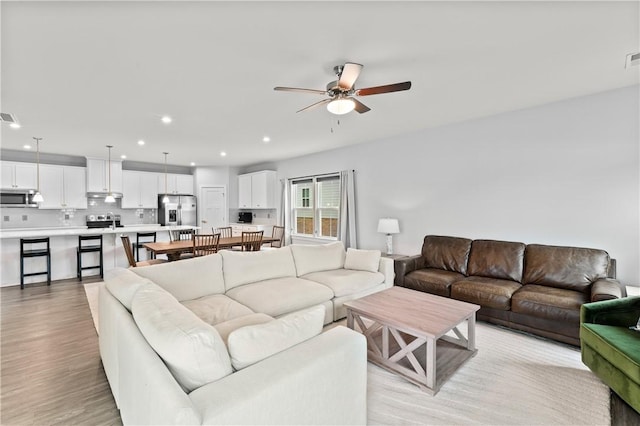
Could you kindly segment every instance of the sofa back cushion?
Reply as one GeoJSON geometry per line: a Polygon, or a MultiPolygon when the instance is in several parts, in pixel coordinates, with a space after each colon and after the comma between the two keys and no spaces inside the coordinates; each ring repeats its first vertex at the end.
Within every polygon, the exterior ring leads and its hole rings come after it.
{"type": "Polygon", "coordinates": [[[525,244],[516,242],[485,240],[474,240],[472,243],[467,268],[467,274],[470,276],[478,276],[501,279],[510,280],[518,282],[522,281],[525,248],[525,244]]]}
{"type": "Polygon", "coordinates": [[[422,253],[425,263],[425,267],[439,269],[456,272],[466,275],[467,269],[467,262],[471,246],[471,240],[457,237],[427,235],[424,239],[422,249],[422,253]]]}
{"type": "Polygon", "coordinates": [[[194,258],[142,267],[131,268],[135,273],[152,281],[169,292],[180,301],[190,300],[213,294],[223,294],[225,290],[222,269],[222,259],[219,253],[194,258]]]}
{"type": "Polygon", "coordinates": [[[117,299],[130,312],[132,308],[132,301],[135,294],[141,287],[152,283],[149,280],[134,273],[129,269],[117,268],[109,271],[105,271],[105,284],[110,293],[117,299]]]}
{"type": "Polygon", "coordinates": [[[185,391],[189,392],[232,373],[230,358],[224,342],[214,327],[202,321],[192,312],[181,304],[169,293],[155,284],[148,284],[135,293],[132,304],[132,314],[137,325],[147,342],[162,359],[177,381],[185,391]]]}
{"type": "Polygon", "coordinates": [[[296,277],[296,271],[294,262],[290,248],[288,246],[275,250],[270,250],[250,252],[242,252],[226,250],[221,251],[223,262],[224,285],[227,291],[242,285],[270,279],[288,277],[296,277]]]}
{"type": "Polygon", "coordinates": [[[313,245],[293,244],[289,246],[292,252],[298,277],[303,276],[309,273],[337,269],[344,268],[346,254],[343,243],[339,241],[333,243],[318,245],[313,245]]]}
{"type": "Polygon", "coordinates": [[[606,251],[596,249],[530,244],[526,246],[523,284],[536,284],[585,292],[589,291],[591,283],[602,278],[606,278],[610,258],[606,251]]]}
{"type": "Polygon", "coordinates": [[[348,248],[346,252],[344,267],[346,269],[374,272],[378,272],[380,265],[381,252],[378,250],[367,250],[348,248]]]}

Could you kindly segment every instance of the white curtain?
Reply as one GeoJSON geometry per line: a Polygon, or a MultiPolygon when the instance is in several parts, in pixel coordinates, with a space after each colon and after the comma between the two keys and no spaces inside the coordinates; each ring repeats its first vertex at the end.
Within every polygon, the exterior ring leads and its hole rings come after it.
{"type": "Polygon", "coordinates": [[[281,195],[280,216],[279,221],[281,225],[285,228],[284,245],[288,245],[291,243],[290,238],[291,234],[290,223],[290,212],[288,200],[289,196],[289,185],[287,179],[281,179],[281,195]]]}
{"type": "Polygon", "coordinates": [[[340,194],[340,213],[338,239],[344,243],[345,248],[357,248],[357,235],[355,189],[355,184],[354,180],[355,170],[346,170],[340,172],[341,179],[340,194]]]}

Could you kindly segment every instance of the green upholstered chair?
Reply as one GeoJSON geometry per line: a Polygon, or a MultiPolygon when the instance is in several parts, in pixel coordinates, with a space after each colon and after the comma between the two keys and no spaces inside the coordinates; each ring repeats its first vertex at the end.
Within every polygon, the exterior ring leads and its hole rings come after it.
{"type": "Polygon", "coordinates": [[[640,297],[628,297],[619,299],[583,304],[581,308],[581,317],[580,336],[582,361],[608,386],[622,399],[636,411],[640,414],[640,332],[628,328],[636,325],[640,316],[640,297]]]}

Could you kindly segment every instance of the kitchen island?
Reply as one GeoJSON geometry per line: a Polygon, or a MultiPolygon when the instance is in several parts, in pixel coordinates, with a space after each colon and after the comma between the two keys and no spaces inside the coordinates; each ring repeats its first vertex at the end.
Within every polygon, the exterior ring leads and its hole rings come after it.
{"type": "MultiPolygon", "coordinates": [[[[126,234],[135,243],[137,232],[157,232],[157,241],[169,241],[169,231],[185,229],[200,229],[193,226],[164,226],[156,224],[141,224],[137,225],[127,225],[113,229],[109,228],[96,228],[90,229],[84,226],[6,229],[0,230],[0,286],[20,285],[20,238],[50,237],[52,280],[76,278],[76,249],[78,245],[78,235],[103,235],[103,259],[105,271],[118,267],[128,267],[128,262],[119,237],[126,234]]],[[[46,270],[45,258],[33,258],[25,261],[25,273],[46,270]]],[[[89,253],[83,255],[83,264],[98,264],[97,254],[89,253]]],[[[25,286],[30,283],[43,281],[42,275],[33,277],[25,277],[25,286]]],[[[87,276],[95,272],[89,271],[87,276]]]]}

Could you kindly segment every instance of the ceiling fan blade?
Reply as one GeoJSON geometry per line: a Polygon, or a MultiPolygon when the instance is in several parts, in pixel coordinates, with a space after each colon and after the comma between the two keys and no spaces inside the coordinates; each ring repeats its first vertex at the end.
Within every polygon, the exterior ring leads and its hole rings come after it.
{"type": "Polygon", "coordinates": [[[308,110],[328,103],[332,101],[332,99],[325,99],[310,105],[304,108],[297,111],[298,112],[300,112],[308,110]]]}
{"type": "Polygon", "coordinates": [[[346,62],[344,66],[338,81],[338,85],[341,89],[348,90],[352,88],[362,69],[364,65],[353,63],[346,62]]]}
{"type": "Polygon", "coordinates": [[[370,111],[370,108],[365,105],[356,99],[352,98],[350,98],[354,101],[355,105],[355,111],[356,111],[361,114],[370,111]]]}
{"type": "Polygon", "coordinates": [[[408,90],[411,88],[411,84],[410,80],[405,82],[380,86],[365,88],[356,90],[355,95],[360,96],[365,96],[379,94],[401,91],[408,90]]]}
{"type": "Polygon", "coordinates": [[[287,87],[283,87],[277,86],[279,87],[274,87],[274,90],[279,91],[299,92],[316,94],[320,94],[325,95],[327,92],[323,90],[309,89],[301,88],[287,87]]]}

